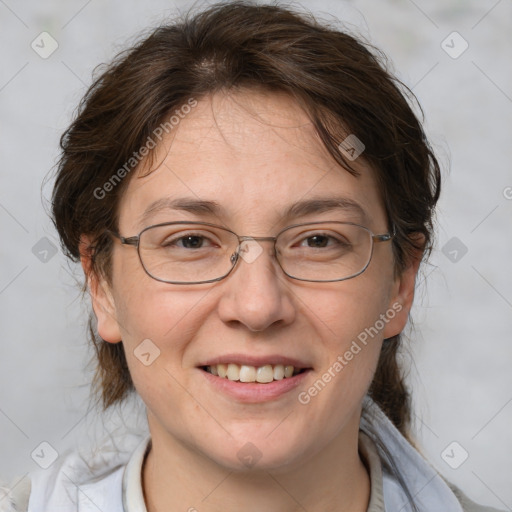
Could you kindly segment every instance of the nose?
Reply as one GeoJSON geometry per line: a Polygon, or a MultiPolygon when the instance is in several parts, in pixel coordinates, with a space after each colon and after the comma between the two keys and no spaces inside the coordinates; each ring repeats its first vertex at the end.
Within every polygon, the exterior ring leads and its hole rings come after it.
{"type": "Polygon", "coordinates": [[[270,240],[259,242],[248,240],[241,244],[237,264],[230,274],[222,283],[222,294],[219,304],[219,313],[223,321],[227,323],[241,323],[251,331],[263,331],[275,324],[289,324],[293,322],[296,312],[289,280],[283,272],[275,258],[273,246],[270,240]]]}

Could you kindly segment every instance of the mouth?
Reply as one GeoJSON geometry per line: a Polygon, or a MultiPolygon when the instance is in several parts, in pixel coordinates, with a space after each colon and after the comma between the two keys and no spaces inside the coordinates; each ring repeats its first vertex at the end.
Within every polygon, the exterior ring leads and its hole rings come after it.
{"type": "Polygon", "coordinates": [[[208,389],[207,393],[213,392],[218,393],[225,398],[229,399],[230,403],[261,404],[279,400],[283,405],[288,400],[293,400],[295,390],[307,384],[314,370],[308,359],[302,359],[282,354],[265,354],[231,353],[217,356],[200,361],[196,368],[203,377],[208,389]]]}
{"type": "Polygon", "coordinates": [[[283,355],[275,354],[260,355],[232,353],[201,361],[196,368],[203,375],[209,389],[227,398],[232,402],[251,404],[260,404],[278,400],[293,399],[293,393],[298,387],[306,385],[307,381],[314,370],[306,361],[283,355]]]}
{"type": "Polygon", "coordinates": [[[234,382],[268,384],[274,382],[292,378],[298,375],[307,372],[313,368],[300,367],[291,365],[277,364],[266,364],[259,366],[255,366],[233,363],[221,363],[217,364],[199,366],[200,369],[214,376],[234,382]]]}

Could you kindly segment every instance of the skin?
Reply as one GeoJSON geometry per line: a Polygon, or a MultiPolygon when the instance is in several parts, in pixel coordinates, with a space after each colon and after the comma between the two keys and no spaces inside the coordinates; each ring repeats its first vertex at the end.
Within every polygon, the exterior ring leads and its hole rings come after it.
{"type": "MultiPolygon", "coordinates": [[[[372,261],[364,273],[347,281],[328,283],[303,282],[285,277],[272,254],[272,243],[262,242],[263,253],[252,263],[241,261],[227,278],[216,283],[180,286],[158,282],[144,272],[135,249],[116,242],[113,252],[112,283],[90,272],[90,262],[85,250],[81,261],[87,274],[100,336],[109,343],[123,342],[131,375],[145,404],[153,444],[143,469],[143,485],[148,511],[167,510],[244,511],[366,511],[370,492],[369,476],[358,454],[358,431],[362,402],[375,372],[382,340],[403,331],[412,302],[419,257],[399,277],[395,276],[391,243],[375,244],[372,261]],[[261,355],[282,354],[308,361],[313,368],[302,387],[267,403],[243,404],[214,390],[196,366],[205,359],[231,352],[261,355]],[[403,309],[306,406],[299,403],[296,396],[315,382],[350,346],[353,340],[397,302],[403,309]],[[162,352],[150,366],[144,366],[133,354],[137,346],[148,337],[162,352]],[[243,465],[236,453],[249,441],[261,451],[261,459],[251,469],[243,465]]],[[[385,213],[372,169],[360,157],[353,163],[362,173],[356,178],[337,165],[319,141],[307,116],[289,96],[252,91],[218,94],[201,100],[157,148],[156,168],[150,175],[130,179],[119,206],[119,232],[124,236],[136,235],[147,225],[176,220],[207,221],[226,225],[240,235],[271,236],[292,223],[322,220],[344,220],[363,224],[377,234],[388,232],[385,213]],[[366,220],[352,212],[325,212],[283,222],[281,212],[299,199],[331,196],[333,192],[358,202],[366,212],[366,220]],[[149,204],[158,198],[184,196],[218,201],[225,209],[225,216],[212,217],[171,210],[158,211],[142,225],[138,219],[149,204]]],[[[83,236],[84,248],[90,240],[83,236]]]]}

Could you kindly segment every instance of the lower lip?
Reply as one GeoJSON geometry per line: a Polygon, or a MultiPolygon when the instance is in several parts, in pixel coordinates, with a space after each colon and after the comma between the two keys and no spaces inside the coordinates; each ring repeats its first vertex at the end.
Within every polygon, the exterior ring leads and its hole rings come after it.
{"type": "Polygon", "coordinates": [[[257,403],[271,401],[291,391],[302,383],[311,371],[310,369],[291,377],[278,380],[268,383],[245,383],[238,381],[234,381],[216,376],[204,370],[198,369],[205,377],[207,381],[219,391],[243,403],[257,403]]]}

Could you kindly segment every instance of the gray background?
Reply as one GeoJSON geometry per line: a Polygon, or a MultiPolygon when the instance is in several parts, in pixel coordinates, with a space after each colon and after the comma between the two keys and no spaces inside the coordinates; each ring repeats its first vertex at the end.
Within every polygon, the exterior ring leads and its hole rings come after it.
{"type": "MultiPolygon", "coordinates": [[[[405,359],[411,368],[409,378],[414,389],[415,421],[419,445],[434,465],[473,499],[512,511],[512,170],[511,130],[512,112],[512,2],[508,0],[440,0],[425,2],[406,0],[302,1],[302,5],[326,19],[341,18],[349,29],[369,39],[388,54],[399,77],[413,89],[426,113],[426,129],[444,165],[444,188],[438,212],[438,242],[429,265],[423,267],[413,315],[415,326],[410,332],[409,352],[405,359]],[[457,31],[470,46],[460,55],[464,42],[450,33],[457,31]],[[457,469],[453,469],[464,457],[465,451],[470,455],[457,469]]],[[[26,1],[0,0],[0,74],[1,158],[0,217],[1,234],[0,309],[2,335],[0,365],[0,477],[22,474],[37,467],[29,454],[45,440],[59,452],[89,439],[94,428],[103,429],[103,419],[87,412],[91,368],[85,365],[91,353],[87,347],[85,326],[88,305],[79,292],[80,269],[68,264],[60,251],[53,255],[51,243],[58,248],[58,239],[46,215],[41,195],[48,199],[52,184],[41,185],[56,161],[58,140],[91,78],[92,69],[131,42],[139,31],[175,12],[176,6],[185,11],[192,2],[153,0],[26,1]],[[56,51],[44,60],[30,46],[45,30],[59,43],[56,51]]],[[[113,417],[105,419],[107,428],[121,423],[113,417]]],[[[134,412],[126,416],[129,428],[135,424],[134,412]]]]}

